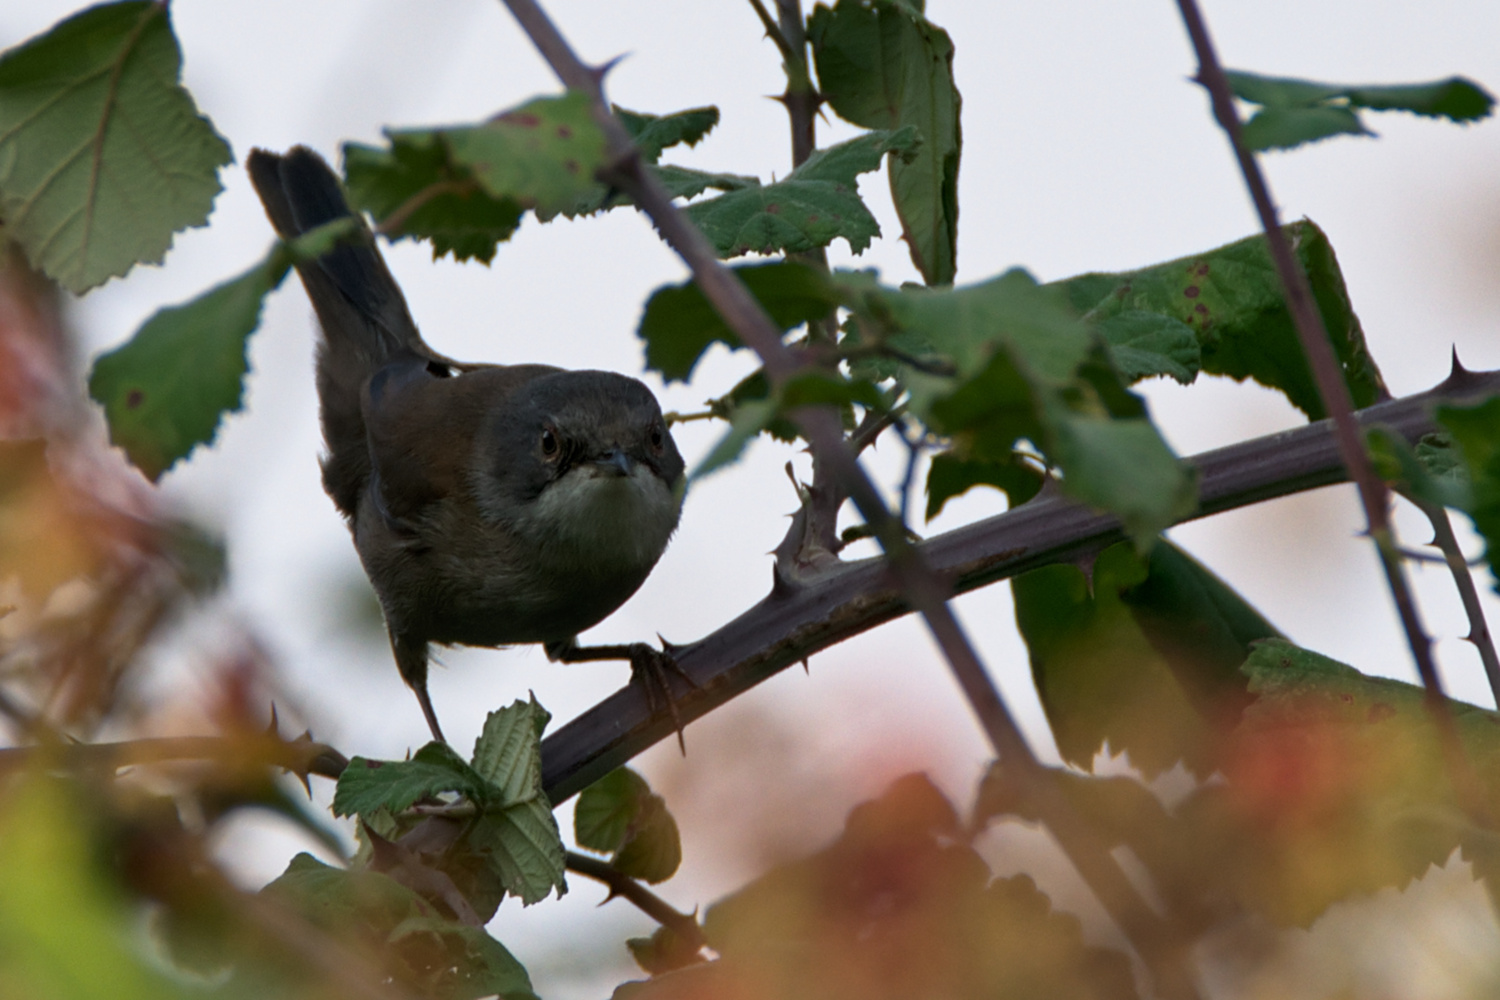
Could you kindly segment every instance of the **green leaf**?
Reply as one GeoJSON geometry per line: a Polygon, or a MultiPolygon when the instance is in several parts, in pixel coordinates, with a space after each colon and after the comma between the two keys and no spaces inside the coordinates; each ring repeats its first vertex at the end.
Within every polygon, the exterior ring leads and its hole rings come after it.
{"type": "Polygon", "coordinates": [[[640,801],[651,794],[649,784],[638,774],[626,766],[610,772],[580,793],[575,809],[575,839],[579,846],[600,853],[612,853],[620,848],[639,809],[640,801]]]}
{"type": "Polygon", "coordinates": [[[695,146],[721,120],[718,107],[708,106],[686,110],[662,116],[636,112],[615,106],[611,109],[630,135],[645,162],[655,164],[665,149],[680,144],[695,146]]]}
{"type": "Polygon", "coordinates": [[[496,791],[494,802],[506,806],[532,799],[542,794],[540,738],[552,716],[532,696],[526,703],[518,700],[509,706],[489,713],[473,754],[473,767],[496,791]]]}
{"type": "Polygon", "coordinates": [[[1041,490],[1045,474],[1032,462],[1013,452],[1009,457],[997,460],[981,459],[966,459],[952,452],[943,452],[933,456],[926,483],[927,501],[926,518],[929,522],[941,511],[949,499],[963,494],[976,485],[989,485],[1005,493],[1010,507],[1016,507],[1030,499],[1041,490]]]}
{"type": "Polygon", "coordinates": [[[429,239],[432,243],[434,260],[450,252],[458,262],[475,259],[488,263],[493,259],[498,243],[508,240],[518,227],[526,208],[513,197],[492,197],[479,186],[468,169],[455,163],[448,148],[434,137],[424,142],[415,137],[394,138],[389,151],[350,142],[343,147],[347,192],[352,203],[386,225],[389,239],[429,239]]]}
{"type": "Polygon", "coordinates": [[[1057,288],[1040,288],[1028,274],[1016,269],[982,284],[944,290],[848,289],[847,300],[863,327],[860,344],[888,343],[909,355],[940,357],[953,374],[904,364],[901,379],[909,391],[909,408],[936,432],[954,439],[953,452],[962,459],[1006,463],[1018,442],[1029,439],[1060,469],[1062,489],[1083,501],[1115,513],[1142,544],[1194,508],[1195,483],[1144,415],[1144,405],[1120,386],[1109,365],[1096,357],[1097,341],[1073,313],[1057,288]]]}
{"type": "MultiPolygon", "coordinates": [[[[661,373],[667,381],[686,381],[703,353],[716,341],[737,349],[741,343],[694,282],[660,288],[648,299],[637,333],[646,344],[646,366],[661,373]]],[[[783,261],[766,264],[739,266],[732,270],[783,331],[829,315],[841,298],[826,273],[797,261],[783,261]]]]}
{"type": "Polygon", "coordinates": [[[652,792],[646,781],[633,771],[622,767],[601,778],[581,794],[575,812],[575,837],[580,847],[603,853],[613,853],[612,866],[622,873],[655,884],[673,875],[682,860],[678,829],[662,798],[652,792]]]}
{"type": "MultiPolygon", "coordinates": [[[[673,197],[689,197],[711,187],[730,190],[749,185],[758,185],[758,180],[725,174],[712,174],[680,167],[657,167],[657,162],[665,149],[678,144],[696,145],[719,121],[719,110],[714,107],[697,108],[662,116],[634,112],[614,105],[613,113],[633,139],[643,162],[667,188],[673,197]]],[[[585,215],[630,203],[628,197],[597,183],[590,193],[564,212],[569,217],[585,215]]]]}
{"type": "Polygon", "coordinates": [[[433,994],[445,1000],[477,1000],[498,995],[505,1000],[536,1000],[528,974],[519,961],[500,943],[480,928],[427,916],[411,916],[391,930],[390,941],[398,947],[407,947],[431,956],[431,943],[441,948],[443,961],[433,963],[440,972],[433,994]]]}
{"type": "Polygon", "coordinates": [[[425,798],[451,792],[480,803],[494,800],[499,792],[445,744],[434,741],[420,748],[411,760],[403,761],[375,761],[355,756],[339,778],[333,803],[334,814],[340,816],[359,815],[385,809],[394,813],[402,811],[425,798]]]}
{"type": "Polygon", "coordinates": [[[1028,648],[1035,683],[1064,760],[1086,769],[1106,740],[1113,752],[1128,751],[1133,764],[1151,777],[1181,762],[1203,776],[1215,771],[1221,746],[1216,733],[1244,707],[1245,681],[1238,671],[1255,640],[1279,634],[1263,617],[1219,579],[1170,543],[1162,542],[1144,560],[1126,544],[1113,545],[1096,559],[1090,580],[1075,566],[1055,565],[1027,573],[1013,581],[1017,622],[1028,648]]]}
{"type": "Polygon", "coordinates": [[[1464,508],[1473,520],[1476,529],[1486,540],[1486,558],[1500,591],[1500,397],[1494,397],[1474,406],[1443,406],[1436,409],[1435,417],[1458,445],[1472,488],[1472,499],[1464,508]]]}
{"type": "Polygon", "coordinates": [[[1182,384],[1188,384],[1195,380],[1201,366],[1201,351],[1197,336],[1193,329],[1175,317],[1141,310],[1128,310],[1113,314],[1099,323],[1097,329],[1106,342],[1115,367],[1128,384],[1154,376],[1168,376],[1182,384]]]}
{"type": "Polygon", "coordinates": [[[1368,450],[1377,473],[1391,486],[1411,498],[1441,506],[1467,510],[1473,504],[1473,488],[1454,443],[1448,435],[1439,433],[1424,436],[1415,448],[1397,433],[1380,425],[1366,431],[1368,450]]]}
{"type": "Polygon", "coordinates": [[[555,887],[559,897],[567,892],[565,876],[565,850],[555,818],[545,796],[539,795],[508,807],[487,809],[474,826],[468,838],[472,846],[484,853],[490,869],[498,876],[506,891],[520,898],[525,906],[545,898],[555,887]]]}
{"type": "Polygon", "coordinates": [[[160,263],[178,230],[204,224],[219,190],[218,168],[232,161],[230,146],[198,112],[189,93],[180,86],[181,54],[172,31],[166,4],[138,1],[92,6],[0,58],[0,217],[5,220],[6,236],[23,247],[32,265],[79,295],[141,262],[160,263]]]}
{"type": "Polygon", "coordinates": [[[647,167],[664,186],[672,198],[690,198],[710,189],[730,191],[759,187],[760,183],[758,178],[733,174],[708,172],[671,165],[654,165],[647,167]]]}
{"type": "Polygon", "coordinates": [[[1275,149],[1289,149],[1310,142],[1343,134],[1375,136],[1364,125],[1356,112],[1347,107],[1297,107],[1289,108],[1273,107],[1257,112],[1242,127],[1242,140],[1249,149],[1256,151],[1275,149]]]}
{"type": "Polygon", "coordinates": [[[730,419],[731,427],[692,472],[690,478],[696,481],[737,461],[750,441],[768,428],[779,412],[779,406],[776,400],[766,399],[744,403],[736,409],[730,419]]]}
{"type": "Polygon", "coordinates": [[[1495,100],[1483,88],[1459,76],[1423,84],[1384,86],[1357,86],[1321,83],[1291,78],[1275,78],[1239,71],[1225,71],[1235,96],[1263,107],[1244,127],[1244,141],[1251,150],[1292,148],[1303,143],[1340,134],[1375,135],[1365,127],[1354,109],[1402,110],[1429,117],[1442,117],[1459,123],[1482,119],[1490,114],[1495,100]]]}
{"type": "MultiPolygon", "coordinates": [[[[1313,421],[1325,416],[1312,375],[1304,358],[1274,267],[1262,236],[1254,236],[1203,254],[1120,274],[1088,274],[1058,282],[1073,306],[1107,331],[1116,317],[1129,313],[1151,313],[1174,319],[1191,328],[1200,345],[1202,372],[1243,380],[1248,377],[1282,392],[1313,421]]],[[[1325,235],[1310,221],[1305,220],[1283,227],[1307,275],[1356,407],[1368,407],[1384,395],[1384,384],[1365,343],[1361,326],[1351,307],[1337,259],[1325,235]]]]}
{"type": "Polygon", "coordinates": [[[923,141],[914,156],[890,163],[891,191],[913,262],[928,285],[951,285],[956,273],[957,223],[957,176],[961,150],[960,121],[961,99],[953,80],[953,45],[947,33],[922,16],[921,5],[888,0],[841,0],[831,9],[819,3],[808,21],[808,36],[813,48],[820,92],[840,117],[867,128],[892,129],[915,126],[923,141]]]}
{"type": "Polygon", "coordinates": [[[685,210],[714,245],[719,257],[729,258],[751,252],[766,254],[804,252],[826,246],[838,237],[847,241],[853,253],[861,253],[881,230],[857,193],[856,174],[877,169],[883,153],[910,150],[918,143],[915,128],[873,132],[819,152],[779,182],[757,187],[746,187],[692,203],[685,210]]]}
{"type": "Polygon", "coordinates": [[[680,865],[682,856],[679,830],[662,797],[653,793],[640,800],[630,835],[612,859],[612,866],[626,875],[654,884],[664,881],[674,875],[680,865]]]}
{"type": "Polygon", "coordinates": [[[238,277],[215,287],[188,303],[158,310],[127,343],[96,358],[89,380],[89,394],[104,407],[112,443],[123,448],[132,463],[153,482],[198,445],[213,442],[223,413],[238,411],[242,405],[243,382],[247,369],[247,338],[258,327],[264,296],[280,284],[290,267],[289,254],[274,250],[268,257],[238,277]]]}
{"type": "Polygon", "coordinates": [[[388,151],[349,144],[345,151],[350,196],[358,207],[368,210],[394,239],[406,236],[433,240],[436,257],[451,251],[459,260],[475,257],[487,262],[493,257],[495,244],[510,237],[523,210],[531,209],[541,221],[575,210],[596,192],[595,173],[606,163],[604,134],[593,119],[587,95],[571,92],[562,96],[537,98],[481,124],[440,129],[387,130],[388,151]]]}
{"type": "MultiPolygon", "coordinates": [[[[416,987],[416,994],[447,1000],[472,1000],[497,994],[510,1000],[535,1000],[528,975],[518,961],[500,944],[479,928],[432,916],[434,909],[420,896],[385,874],[367,870],[349,870],[328,866],[305,854],[296,856],[283,874],[264,889],[265,894],[299,912],[316,926],[339,938],[358,937],[387,957],[386,968],[397,975],[397,986],[416,987]]],[[[266,989],[246,991],[246,995],[270,995],[266,989]]]]}

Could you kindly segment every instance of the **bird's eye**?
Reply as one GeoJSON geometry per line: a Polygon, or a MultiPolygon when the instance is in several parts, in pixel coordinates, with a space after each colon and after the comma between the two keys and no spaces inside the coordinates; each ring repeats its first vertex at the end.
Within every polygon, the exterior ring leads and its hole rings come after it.
{"type": "Polygon", "coordinates": [[[661,426],[658,424],[651,427],[649,438],[651,446],[654,450],[659,451],[662,449],[664,442],[664,433],[661,426]]]}
{"type": "Polygon", "coordinates": [[[559,450],[559,444],[555,433],[549,427],[542,431],[540,442],[542,452],[545,457],[553,457],[557,455],[559,450]]]}

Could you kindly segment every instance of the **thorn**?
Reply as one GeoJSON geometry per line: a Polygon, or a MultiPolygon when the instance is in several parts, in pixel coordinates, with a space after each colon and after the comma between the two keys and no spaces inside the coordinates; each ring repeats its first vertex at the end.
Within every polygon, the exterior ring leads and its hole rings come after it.
{"type": "Polygon", "coordinates": [[[810,675],[810,665],[808,657],[804,657],[801,662],[804,668],[805,674],[810,675]]]}
{"type": "Polygon", "coordinates": [[[798,590],[795,582],[785,575],[779,563],[775,562],[772,566],[773,577],[772,592],[772,597],[789,597],[798,590]]]}
{"type": "Polygon", "coordinates": [[[588,68],[589,73],[596,83],[602,85],[603,81],[607,75],[615,66],[628,57],[629,53],[622,53],[598,66],[588,68]]]}
{"type": "Polygon", "coordinates": [[[1455,344],[1451,350],[1451,363],[1450,378],[1459,377],[1464,375],[1471,374],[1461,362],[1455,344]]]}
{"type": "Polygon", "coordinates": [[[663,652],[670,656],[674,656],[684,647],[670,642],[663,637],[659,632],[657,635],[663,652]]]}
{"type": "Polygon", "coordinates": [[[266,735],[279,736],[277,707],[273,699],[270,705],[270,721],[266,731],[266,735]]]}

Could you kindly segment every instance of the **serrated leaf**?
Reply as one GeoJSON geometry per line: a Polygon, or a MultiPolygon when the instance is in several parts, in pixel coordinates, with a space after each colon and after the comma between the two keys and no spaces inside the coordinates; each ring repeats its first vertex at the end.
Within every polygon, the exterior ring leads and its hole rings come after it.
{"type": "Polygon", "coordinates": [[[473,769],[497,790],[494,801],[501,805],[508,805],[533,799],[542,794],[540,738],[551,716],[533,697],[528,702],[516,701],[512,705],[489,713],[473,754],[473,769]]]}
{"type": "Polygon", "coordinates": [[[842,118],[867,128],[894,129],[914,125],[923,140],[914,156],[890,163],[890,189],[913,261],[928,285],[951,285],[956,274],[957,182],[961,146],[960,123],[961,99],[952,77],[953,44],[947,33],[923,17],[920,5],[889,0],[840,0],[832,9],[819,3],[809,19],[808,36],[812,45],[821,94],[842,118]]]}
{"type": "MultiPolygon", "coordinates": [[[[739,340],[694,282],[659,288],[648,300],[636,333],[646,343],[646,366],[661,373],[667,381],[687,381],[701,355],[716,341],[739,348],[739,340]]],[[[828,315],[839,302],[839,293],[824,272],[797,261],[783,261],[766,264],[741,266],[732,270],[783,331],[828,315]]]]}
{"type": "Polygon", "coordinates": [[[421,897],[385,874],[369,870],[352,870],[328,865],[305,853],[299,853],[292,859],[283,873],[263,888],[262,892],[287,905],[317,926],[342,932],[367,929],[376,931],[381,935],[402,920],[424,908],[421,897]]]}
{"type": "Polygon", "coordinates": [[[510,238],[524,209],[532,209],[541,222],[575,209],[596,191],[595,174],[605,163],[605,141],[585,94],[571,92],[559,97],[536,98],[481,124],[437,129],[387,130],[388,150],[352,145],[345,149],[350,196],[357,206],[370,211],[388,234],[433,240],[436,257],[451,251],[457,259],[492,259],[496,243],[510,238]]]}
{"type": "Polygon", "coordinates": [[[1264,106],[1246,125],[1242,137],[1251,150],[1284,149],[1339,134],[1375,135],[1364,126],[1355,109],[1402,110],[1430,117],[1443,117],[1460,123],[1484,118],[1492,111],[1494,100],[1483,88],[1461,77],[1413,85],[1354,86],[1322,83],[1298,79],[1268,77],[1241,71],[1225,71],[1232,91],[1241,99],[1264,106]]]}
{"type": "Polygon", "coordinates": [[[490,868],[499,878],[506,891],[522,900],[523,905],[530,905],[544,898],[555,888],[559,897],[567,892],[565,877],[565,850],[555,818],[544,796],[539,795],[508,807],[488,809],[476,823],[469,837],[470,843],[485,854],[490,868]]]}
{"type": "Polygon", "coordinates": [[[905,364],[901,378],[909,392],[909,409],[937,433],[953,438],[955,455],[968,460],[1007,462],[1018,441],[1031,440],[1061,472],[1062,489],[1084,501],[1115,513],[1141,544],[1190,511],[1195,501],[1194,481],[1144,415],[1144,405],[1121,386],[1106,362],[1096,359],[1096,341],[1055,288],[1040,288],[1026,272],[1015,270],[978,285],[942,290],[849,289],[847,299],[862,323],[874,329],[889,327],[899,332],[883,337],[913,356],[934,354],[945,361],[952,374],[905,364]]]}
{"type": "Polygon", "coordinates": [[[508,240],[518,227],[526,208],[512,197],[493,197],[481,188],[469,170],[455,163],[443,143],[433,136],[424,141],[414,136],[394,139],[388,151],[351,142],[344,145],[344,166],[347,191],[352,204],[386,224],[385,234],[391,239],[427,239],[432,241],[434,260],[450,252],[459,263],[473,258],[489,264],[499,243],[508,240]]]}
{"type": "Polygon", "coordinates": [[[213,442],[223,414],[241,409],[248,336],[257,328],[265,295],[280,284],[291,265],[287,254],[275,252],[246,272],[184,304],[159,310],[123,345],[96,358],[89,379],[90,396],[103,405],[112,443],[123,448],[132,463],[153,482],[198,445],[213,442]]]}
{"type": "Polygon", "coordinates": [[[861,253],[880,232],[878,224],[857,193],[856,174],[877,169],[883,153],[909,150],[918,142],[914,128],[891,132],[873,132],[819,152],[781,181],[763,186],[741,188],[690,204],[685,211],[714,245],[719,257],[728,258],[751,252],[766,254],[804,252],[827,246],[836,238],[846,239],[853,253],[861,253]]]}
{"type": "Polygon", "coordinates": [[[181,57],[165,4],[134,0],[88,8],[0,58],[0,216],[5,220],[6,236],[21,245],[33,265],[68,289],[81,294],[141,262],[160,263],[178,230],[203,225],[221,186],[217,169],[233,160],[229,146],[180,85],[181,57]]]}
{"type": "Polygon", "coordinates": [[[640,801],[652,793],[646,780],[628,767],[620,767],[608,773],[580,793],[575,809],[575,840],[580,847],[601,853],[612,853],[620,848],[639,809],[640,801]]]}
{"type": "Polygon", "coordinates": [[[409,761],[375,761],[355,756],[339,778],[333,802],[333,813],[340,816],[358,815],[383,809],[394,813],[403,811],[422,799],[448,792],[482,803],[493,800],[499,792],[448,746],[434,741],[423,746],[409,761]]]}
{"type": "Polygon", "coordinates": [[[1096,328],[1107,344],[1115,367],[1128,384],[1150,377],[1167,376],[1182,384],[1189,384],[1197,377],[1201,362],[1201,352],[1196,333],[1179,319],[1159,313],[1128,309],[1110,316],[1099,323],[1096,328]]]}
{"type": "MultiPolygon", "coordinates": [[[[1154,313],[1175,319],[1192,329],[1200,344],[1202,372],[1243,380],[1248,377],[1282,392],[1313,421],[1324,416],[1316,386],[1303,354],[1272,262],[1262,236],[1254,236],[1205,253],[1130,272],[1082,275],[1058,283],[1074,307],[1096,323],[1105,325],[1126,312],[1154,313]]],[[[1367,407],[1383,396],[1385,386],[1366,345],[1360,323],[1352,309],[1336,257],[1325,235],[1308,219],[1283,227],[1307,275],[1356,407],[1367,407]]]]}
{"type": "Polygon", "coordinates": [[[615,106],[611,109],[631,137],[645,162],[655,164],[666,149],[679,144],[694,146],[719,123],[720,113],[717,107],[709,106],[690,109],[661,116],[638,112],[615,106]]]}
{"type": "MultiPolygon", "coordinates": [[[[678,167],[655,165],[665,149],[678,144],[696,145],[719,121],[719,112],[715,106],[703,107],[661,116],[627,110],[616,105],[612,112],[633,139],[643,163],[667,188],[672,197],[689,197],[711,187],[728,190],[759,184],[758,180],[725,174],[714,174],[678,167]]],[[[610,209],[631,203],[624,194],[597,183],[590,192],[563,213],[570,218],[610,209]]]]}
{"type": "Polygon", "coordinates": [[[761,186],[758,178],[733,174],[708,172],[671,165],[653,165],[648,168],[662,184],[672,198],[691,198],[709,189],[732,191],[761,186]]]}
{"type": "Polygon", "coordinates": [[[1365,127],[1357,113],[1348,107],[1270,107],[1257,112],[1242,127],[1242,140],[1249,149],[1256,151],[1293,148],[1306,143],[1343,134],[1375,136],[1365,127]]]}
{"type": "Polygon", "coordinates": [[[1181,762],[1202,776],[1212,773],[1219,764],[1221,726],[1233,723],[1244,704],[1245,681],[1238,671],[1255,640],[1279,634],[1261,615],[1223,582],[1170,543],[1161,542],[1143,560],[1126,543],[1110,547],[1096,559],[1089,579],[1074,566],[1056,565],[1027,573],[1013,581],[1017,622],[1028,648],[1034,680],[1063,758],[1086,769],[1106,740],[1113,752],[1128,751],[1133,764],[1151,777],[1181,762]]]}
{"type": "Polygon", "coordinates": [[[1494,397],[1475,406],[1443,406],[1436,409],[1435,416],[1459,447],[1471,486],[1472,498],[1464,508],[1473,520],[1476,530],[1486,539],[1486,556],[1497,587],[1500,591],[1500,397],[1494,397]]]}

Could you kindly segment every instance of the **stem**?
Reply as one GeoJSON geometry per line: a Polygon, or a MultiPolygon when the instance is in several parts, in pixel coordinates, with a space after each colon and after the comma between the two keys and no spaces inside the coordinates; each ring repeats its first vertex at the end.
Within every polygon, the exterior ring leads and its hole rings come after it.
{"type": "Polygon", "coordinates": [[[639,882],[615,869],[607,862],[569,850],[566,854],[566,864],[568,869],[586,877],[594,879],[608,886],[611,897],[618,896],[626,899],[670,931],[696,955],[707,943],[699,924],[693,916],[681,913],[639,882]]]}
{"type": "Polygon", "coordinates": [[[1281,230],[1267,184],[1251,152],[1246,148],[1232,93],[1195,0],[1177,0],[1200,65],[1197,81],[1209,91],[1215,118],[1226,133],[1262,225],[1302,347],[1312,371],[1325,410],[1332,419],[1341,458],[1359,491],[1370,535],[1375,546],[1413,656],[1426,691],[1425,702],[1437,728],[1455,785],[1470,806],[1477,808],[1476,780],[1465,756],[1448,708],[1431,650],[1431,641],[1424,629],[1408,584],[1388,514],[1388,491],[1370,463],[1353,412],[1353,404],[1306,277],[1281,230]]]}
{"type": "Polygon", "coordinates": [[[297,774],[337,778],[347,765],[347,759],[332,747],[310,741],[287,741],[271,735],[259,735],[251,737],[200,737],[152,738],[110,743],[51,745],[0,748],[0,774],[37,762],[66,769],[109,770],[181,760],[214,760],[241,766],[249,761],[284,768],[297,774]]]}
{"type": "Polygon", "coordinates": [[[1477,647],[1494,698],[1500,706],[1500,658],[1497,653],[1470,567],[1457,542],[1447,510],[1439,505],[1425,502],[1413,501],[1428,518],[1434,530],[1434,544],[1440,548],[1452,575],[1470,624],[1470,632],[1465,638],[1477,647]]]}
{"type": "MultiPolygon", "coordinates": [[[[810,408],[793,415],[807,440],[874,531],[905,600],[921,614],[1000,758],[1013,767],[1039,807],[1038,811],[1077,869],[1150,967],[1160,991],[1169,998],[1197,996],[1186,969],[1184,953],[1173,930],[1152,911],[1111,854],[1110,847],[1073,809],[1033,754],[968,639],[946,602],[952,587],[932,573],[848,447],[835,413],[827,408],[810,408]]],[[[564,84],[589,94],[614,162],[603,179],[627,193],[655,224],[660,236],[687,262],[696,283],[726,322],[761,358],[773,388],[798,372],[801,365],[782,342],[779,330],[737,277],[720,265],[712,246],[675,206],[658,181],[644,169],[624,128],[610,115],[597,74],[583,65],[534,0],[503,0],[564,84]]]]}

